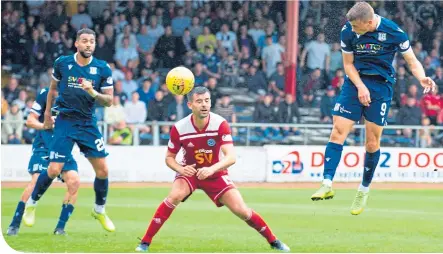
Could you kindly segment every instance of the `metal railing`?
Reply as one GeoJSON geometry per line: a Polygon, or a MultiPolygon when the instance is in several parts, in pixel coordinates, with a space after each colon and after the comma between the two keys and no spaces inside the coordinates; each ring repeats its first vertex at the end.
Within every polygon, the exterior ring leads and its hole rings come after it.
{"type": "MultiPolygon", "coordinates": [[[[273,124],[257,123],[232,123],[231,127],[237,129],[234,141],[239,145],[251,146],[252,145],[262,145],[268,143],[277,144],[322,145],[328,143],[329,134],[332,128],[332,124],[289,124],[277,123],[273,124]],[[257,134],[257,128],[268,128],[282,129],[284,128],[295,129],[299,132],[296,134],[291,134],[278,139],[263,137],[257,134]]],[[[428,130],[434,133],[435,137],[443,139],[443,126],[414,126],[393,125],[389,126],[385,126],[382,142],[392,138],[392,143],[382,144],[385,146],[407,146],[420,147],[420,130],[428,130]],[[407,129],[412,129],[413,137],[410,144],[403,144],[394,142],[396,138],[406,138],[403,136],[396,135],[392,133],[388,135],[385,133],[391,130],[404,130],[407,129]]],[[[162,126],[172,126],[176,122],[165,122],[149,121],[141,124],[130,125],[133,131],[133,140],[132,145],[136,146],[141,144],[140,129],[150,125],[151,129],[148,145],[152,145],[156,146],[164,144],[168,141],[162,136],[161,129],[162,126]]],[[[356,131],[351,134],[347,141],[348,144],[359,145],[364,145],[366,134],[364,125],[356,124],[354,128],[356,131]]],[[[99,127],[105,140],[110,136],[108,132],[108,124],[104,122],[98,122],[99,127]]],[[[24,124],[25,121],[15,121],[7,122],[2,119],[2,125],[10,123],[20,123],[24,124]]]]}

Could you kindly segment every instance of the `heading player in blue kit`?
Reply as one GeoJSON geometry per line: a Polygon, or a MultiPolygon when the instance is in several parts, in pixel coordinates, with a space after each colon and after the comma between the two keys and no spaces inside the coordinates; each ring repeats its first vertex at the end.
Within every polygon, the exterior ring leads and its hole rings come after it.
{"type": "Polygon", "coordinates": [[[105,206],[108,190],[108,168],[105,157],[109,154],[105,151],[104,140],[98,128],[94,113],[96,101],[105,106],[111,106],[113,97],[113,88],[112,71],[106,62],[92,57],[96,44],[96,33],[90,29],[82,29],[77,32],[75,44],[78,52],[73,55],[59,57],[54,64],[53,77],[48,95],[46,110],[44,116],[44,127],[54,125],[51,115],[52,100],[55,93],[59,92],[54,109],[59,113],[55,122],[53,142],[50,148],[50,163],[47,171],[43,171],[39,177],[31,197],[26,203],[25,216],[33,217],[37,202],[49,187],[54,179],[61,171],[76,142],[80,150],[90,162],[96,174],[94,182],[95,200],[95,206],[92,211],[92,216],[99,220],[104,229],[111,232],[115,231],[115,226],[105,212],[105,206]]]}
{"type": "Polygon", "coordinates": [[[392,21],[375,14],[373,9],[367,2],[357,2],[349,11],[346,16],[348,21],[341,30],[341,42],[343,61],[346,77],[341,93],[336,102],[333,112],[333,129],[325,152],[324,171],[323,175],[324,179],[320,188],[310,199],[315,200],[332,199],[335,193],[332,189],[332,182],[338,165],[340,161],[344,142],[355,123],[365,117],[366,139],[365,146],[366,150],[362,182],[351,207],[351,214],[356,215],[360,214],[366,205],[371,181],[380,156],[380,140],[384,126],[385,126],[393,95],[393,87],[396,81],[394,68],[392,64],[396,53],[400,52],[406,61],[411,72],[424,88],[424,93],[434,90],[436,86],[433,80],[425,75],[424,69],[413,53],[407,34],[392,21]]]}
{"type": "MultiPolygon", "coordinates": [[[[44,127],[43,123],[46,106],[48,90],[42,89],[32,106],[25,125],[38,131],[37,132],[32,145],[32,155],[28,164],[28,172],[32,177],[22,194],[21,199],[17,205],[12,221],[7,231],[7,235],[14,236],[18,234],[22,219],[26,226],[33,226],[33,218],[23,217],[25,208],[25,203],[30,197],[36,183],[38,176],[47,169],[49,162],[49,152],[48,148],[52,138],[52,125],[49,129],[44,127]]],[[[77,199],[78,190],[80,181],[77,171],[77,164],[73,157],[69,155],[68,159],[63,168],[60,177],[66,184],[68,189],[65,195],[59,220],[54,232],[57,235],[65,235],[65,226],[73,212],[75,203],[77,199]]]]}

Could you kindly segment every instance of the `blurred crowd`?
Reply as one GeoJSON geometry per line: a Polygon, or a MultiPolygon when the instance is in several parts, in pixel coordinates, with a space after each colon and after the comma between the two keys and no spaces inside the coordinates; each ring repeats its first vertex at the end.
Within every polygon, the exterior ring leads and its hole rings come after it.
{"type": "MultiPolygon", "coordinates": [[[[1,117],[9,121],[26,119],[36,95],[50,83],[53,62],[57,57],[76,52],[74,44],[76,31],[87,26],[97,33],[96,57],[107,61],[113,70],[115,89],[114,103],[110,108],[97,107],[96,114],[98,119],[109,124],[109,144],[133,144],[134,126],[149,121],[176,121],[187,115],[186,98],[170,94],[164,83],[165,74],[172,68],[183,64],[195,73],[195,86],[207,86],[212,93],[214,111],[222,115],[230,122],[281,123],[305,123],[300,109],[320,109],[316,123],[332,123],[331,113],[344,80],[340,43],[340,31],[345,21],[345,14],[354,1],[300,1],[297,79],[296,86],[296,97],[285,93],[286,1],[212,1],[202,0],[182,1],[46,1],[29,0],[2,2],[2,100],[1,117]],[[250,118],[241,118],[243,107],[238,108],[232,96],[221,91],[243,88],[249,98],[256,98],[250,118]]],[[[443,125],[443,43],[443,1],[369,1],[377,13],[398,23],[408,34],[415,53],[424,66],[427,75],[434,78],[439,87],[438,91],[424,96],[418,81],[414,78],[400,55],[394,60],[398,75],[392,110],[389,114],[389,124],[402,125],[443,125]]],[[[3,124],[2,143],[30,143],[36,131],[19,124],[3,124]]],[[[282,137],[299,134],[298,129],[258,128],[256,134],[265,137],[282,137]]],[[[428,146],[442,141],[442,134],[433,130],[420,132],[421,142],[428,146]]],[[[143,139],[152,139],[152,129],[144,125],[137,134],[143,139]]],[[[405,129],[392,134],[413,139],[414,131],[405,129]]],[[[165,126],[160,131],[163,138],[167,139],[169,128],[165,126]]]]}

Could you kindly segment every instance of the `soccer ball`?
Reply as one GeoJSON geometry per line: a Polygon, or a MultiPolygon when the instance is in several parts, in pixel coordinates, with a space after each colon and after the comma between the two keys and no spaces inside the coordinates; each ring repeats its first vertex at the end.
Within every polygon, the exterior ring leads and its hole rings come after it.
{"type": "Polygon", "coordinates": [[[166,77],[166,84],[170,92],[174,94],[175,95],[185,95],[191,91],[193,89],[195,80],[194,75],[191,70],[185,67],[180,66],[180,67],[173,68],[173,69],[169,71],[166,77]]]}

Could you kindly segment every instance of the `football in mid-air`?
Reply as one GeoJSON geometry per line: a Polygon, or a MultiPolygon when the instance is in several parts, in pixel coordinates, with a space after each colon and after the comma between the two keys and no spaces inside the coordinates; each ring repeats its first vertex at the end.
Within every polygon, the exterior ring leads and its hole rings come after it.
{"type": "Polygon", "coordinates": [[[191,91],[193,89],[195,80],[194,75],[191,70],[185,67],[179,66],[169,71],[166,77],[166,83],[169,90],[172,93],[176,95],[185,95],[191,91]]]}

